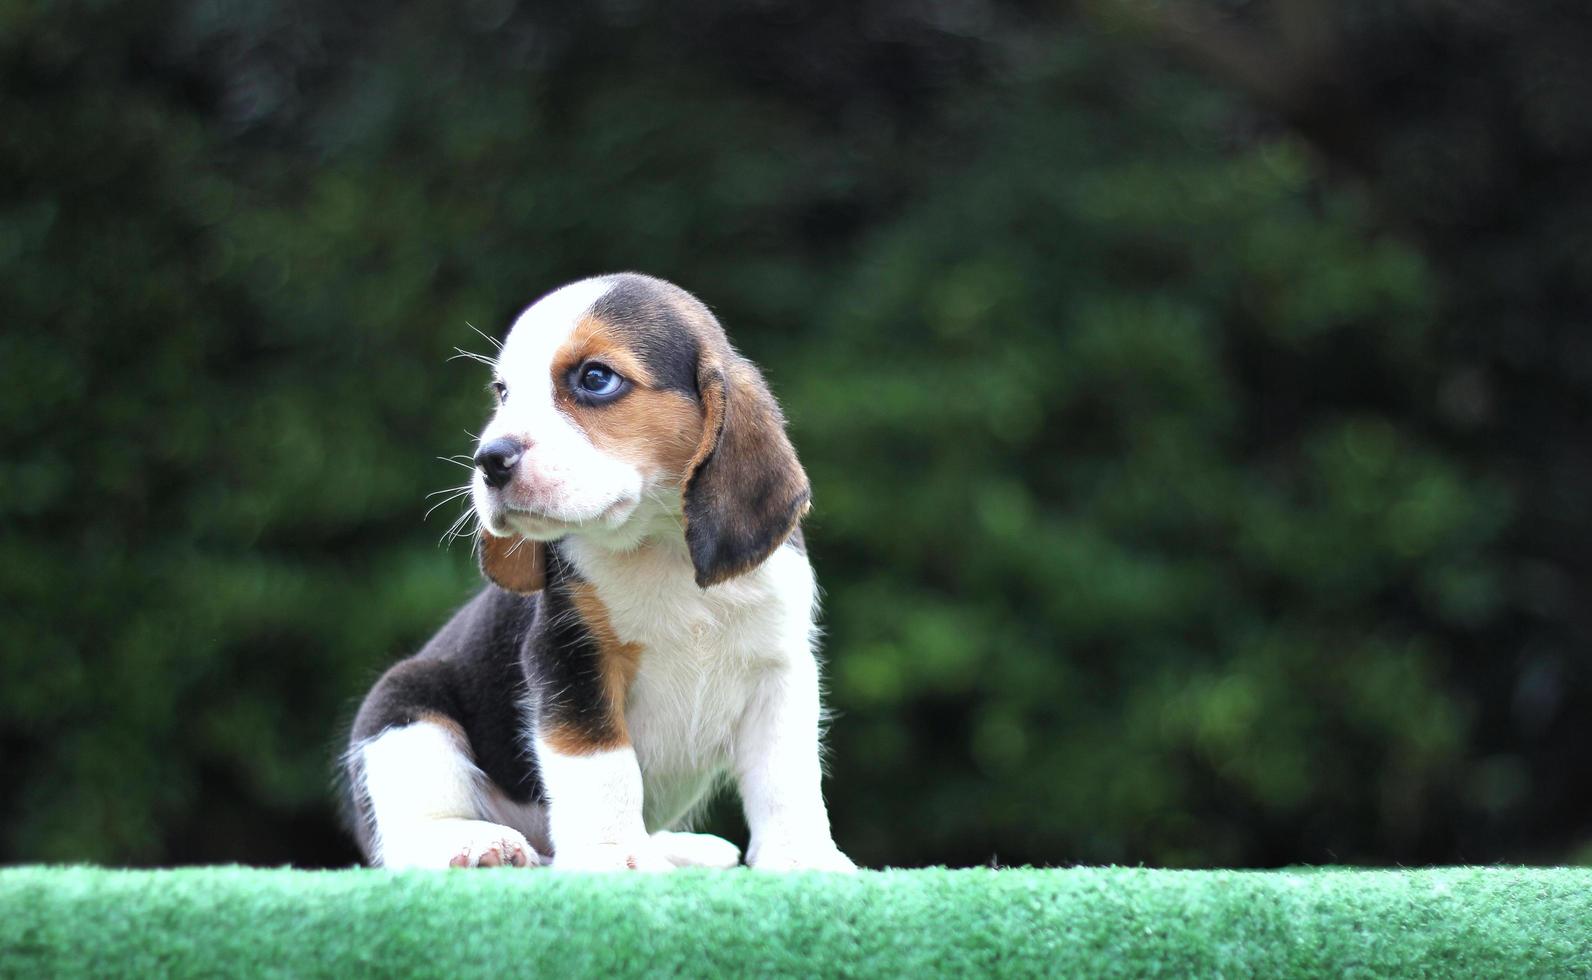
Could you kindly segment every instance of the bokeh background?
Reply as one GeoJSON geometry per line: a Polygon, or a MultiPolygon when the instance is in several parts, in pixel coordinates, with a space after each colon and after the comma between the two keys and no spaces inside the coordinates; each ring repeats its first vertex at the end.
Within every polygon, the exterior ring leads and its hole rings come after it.
{"type": "MultiPolygon", "coordinates": [[[[337,819],[331,764],[356,701],[384,666],[415,648],[478,585],[467,546],[439,547],[454,506],[423,516],[489,408],[480,366],[450,358],[555,284],[601,271],[645,269],[698,291],[773,380],[816,488],[808,541],[826,592],[832,810],[840,843],[866,864],[1143,862],[1175,866],[1592,860],[1592,13],[1582,2],[1132,0],[1003,4],[981,0],[376,4],[331,0],[17,1],[0,15],[0,861],[350,863],[356,856],[337,819]]],[[[712,825],[741,837],[735,806],[723,804],[712,825]]]]}

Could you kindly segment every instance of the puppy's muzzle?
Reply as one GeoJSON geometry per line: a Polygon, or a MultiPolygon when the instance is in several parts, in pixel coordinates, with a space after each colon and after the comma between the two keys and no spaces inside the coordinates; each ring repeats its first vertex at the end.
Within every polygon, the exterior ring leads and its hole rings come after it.
{"type": "Polygon", "coordinates": [[[493,489],[502,490],[513,478],[517,467],[523,455],[523,447],[516,440],[504,437],[496,439],[482,446],[474,457],[474,463],[481,472],[486,483],[493,489]]]}

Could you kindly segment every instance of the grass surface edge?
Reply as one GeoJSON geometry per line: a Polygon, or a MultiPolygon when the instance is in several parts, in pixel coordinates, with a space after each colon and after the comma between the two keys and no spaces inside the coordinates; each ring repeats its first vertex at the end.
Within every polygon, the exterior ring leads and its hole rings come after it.
{"type": "Polygon", "coordinates": [[[307,871],[229,867],[128,871],[73,866],[0,869],[0,973],[10,977],[66,974],[351,975],[372,973],[448,977],[503,972],[588,976],[752,974],[816,975],[986,974],[1003,975],[1459,974],[1501,976],[1592,975],[1592,868],[1453,868],[1402,870],[1177,871],[1134,868],[911,870],[777,876],[746,871],[587,875],[508,869],[439,872],[307,871]]]}

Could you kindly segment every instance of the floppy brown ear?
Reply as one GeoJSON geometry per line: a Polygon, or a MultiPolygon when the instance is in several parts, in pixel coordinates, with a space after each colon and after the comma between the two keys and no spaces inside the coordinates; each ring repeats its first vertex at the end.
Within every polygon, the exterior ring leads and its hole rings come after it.
{"type": "Polygon", "coordinates": [[[809,507],[810,485],[784,429],[784,417],[760,373],[748,362],[732,355],[728,362],[706,361],[698,372],[697,384],[706,415],[702,441],[690,466],[684,487],[685,534],[699,587],[714,585],[758,566],[786,541],[809,507]]]}
{"type": "Polygon", "coordinates": [[[519,537],[498,537],[483,531],[479,535],[479,560],[482,573],[503,589],[522,594],[529,594],[541,590],[545,584],[545,548],[542,543],[519,537]]]}

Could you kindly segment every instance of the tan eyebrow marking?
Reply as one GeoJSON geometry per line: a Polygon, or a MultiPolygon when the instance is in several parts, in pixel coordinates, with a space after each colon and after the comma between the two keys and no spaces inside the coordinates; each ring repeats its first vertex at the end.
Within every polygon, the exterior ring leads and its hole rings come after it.
{"type": "Polygon", "coordinates": [[[662,472],[676,479],[683,478],[702,439],[703,414],[695,400],[682,392],[652,388],[653,379],[640,357],[617,336],[618,331],[598,317],[585,317],[553,361],[555,399],[560,409],[587,433],[596,448],[652,473],[662,472]],[[587,360],[599,360],[632,382],[633,388],[615,401],[594,405],[574,398],[568,390],[567,374],[587,360]]]}
{"type": "Polygon", "coordinates": [[[656,382],[638,354],[620,341],[611,325],[594,316],[586,316],[578,323],[565,343],[554,356],[552,366],[555,382],[587,360],[596,360],[602,362],[638,386],[650,387],[656,382]]]}

